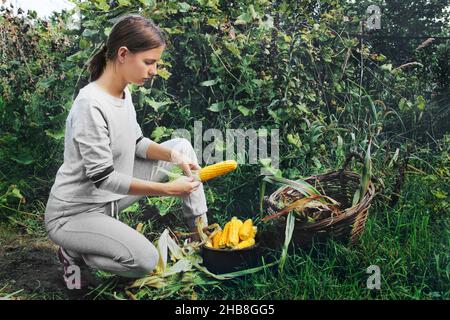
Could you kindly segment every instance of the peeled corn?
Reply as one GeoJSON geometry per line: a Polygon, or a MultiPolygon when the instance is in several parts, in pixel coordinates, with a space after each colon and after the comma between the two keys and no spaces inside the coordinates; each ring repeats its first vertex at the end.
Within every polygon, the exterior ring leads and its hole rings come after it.
{"type": "Polygon", "coordinates": [[[250,238],[247,240],[241,241],[237,246],[238,249],[240,249],[252,246],[255,244],[255,240],[254,238],[250,238]]]}
{"type": "Polygon", "coordinates": [[[223,231],[221,230],[217,232],[214,236],[212,240],[213,248],[219,248],[219,244],[223,231]]]}
{"type": "Polygon", "coordinates": [[[232,247],[236,247],[239,243],[239,232],[240,228],[243,224],[241,220],[240,220],[235,217],[233,217],[230,222],[231,222],[229,233],[227,241],[227,246],[232,247]]]}
{"type": "Polygon", "coordinates": [[[225,174],[234,170],[237,168],[237,162],[234,160],[228,160],[226,161],[221,162],[211,165],[207,166],[199,170],[198,177],[199,175],[199,180],[203,182],[225,174]]]}
{"type": "Polygon", "coordinates": [[[254,230],[253,224],[251,219],[247,219],[243,224],[239,230],[239,237],[241,241],[246,240],[254,236],[256,232],[256,230],[254,230]]]}
{"type": "Polygon", "coordinates": [[[231,225],[231,221],[225,225],[225,226],[222,233],[218,244],[219,248],[223,248],[227,246],[229,232],[231,225]]]}

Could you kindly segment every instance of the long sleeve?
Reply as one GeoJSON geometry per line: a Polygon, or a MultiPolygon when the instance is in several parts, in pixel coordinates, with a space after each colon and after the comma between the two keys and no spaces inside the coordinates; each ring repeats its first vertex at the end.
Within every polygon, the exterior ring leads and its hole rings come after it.
{"type": "Polygon", "coordinates": [[[110,146],[110,140],[107,123],[99,107],[90,103],[90,100],[82,98],[77,106],[78,110],[74,114],[72,119],[73,139],[78,145],[82,160],[83,167],[85,170],[85,174],[97,188],[114,193],[121,194],[128,194],[132,178],[131,176],[118,172],[114,169],[112,152],[110,146]]]}
{"type": "Polygon", "coordinates": [[[139,158],[147,159],[147,152],[148,148],[153,141],[152,140],[148,138],[143,136],[142,131],[139,125],[136,120],[135,126],[136,128],[136,156],[141,157],[139,158]]]}

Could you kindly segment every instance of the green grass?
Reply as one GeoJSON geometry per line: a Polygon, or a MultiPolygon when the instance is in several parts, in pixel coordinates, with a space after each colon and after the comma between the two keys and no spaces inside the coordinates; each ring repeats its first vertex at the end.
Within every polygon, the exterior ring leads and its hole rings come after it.
{"type": "Polygon", "coordinates": [[[239,279],[231,280],[211,290],[201,292],[198,298],[205,299],[384,299],[446,299],[450,297],[449,279],[448,212],[434,212],[430,202],[435,202],[428,186],[424,185],[422,179],[415,177],[410,178],[405,188],[404,197],[394,210],[384,207],[372,208],[366,225],[366,229],[359,244],[350,248],[331,241],[319,249],[314,248],[306,253],[300,249],[288,257],[284,273],[272,272],[263,272],[239,279]],[[367,279],[370,275],[365,272],[370,265],[379,265],[381,273],[381,290],[369,290],[366,286],[367,279]]]}
{"type": "MultiPolygon", "coordinates": [[[[427,176],[409,175],[403,190],[401,199],[396,208],[391,209],[377,202],[370,210],[365,232],[357,245],[350,248],[330,240],[326,245],[306,251],[298,249],[288,257],[282,274],[275,268],[267,269],[251,275],[220,282],[215,285],[200,285],[196,287],[196,298],[201,299],[365,299],[450,299],[450,280],[448,223],[449,209],[441,204],[448,201],[434,190],[448,190],[449,183],[444,178],[438,185],[430,181],[427,176]],[[378,265],[381,272],[381,290],[369,290],[365,285],[369,275],[365,272],[370,265],[378,265]]],[[[104,284],[92,290],[87,299],[104,299],[127,298],[118,281],[114,278],[105,278],[104,284]]],[[[182,218],[175,218],[172,213],[160,218],[156,217],[146,221],[145,234],[153,239],[159,234],[160,229],[168,225],[175,227],[182,223],[182,218]]],[[[164,290],[144,288],[141,292],[132,291],[136,296],[143,299],[164,296],[164,290]]],[[[123,220],[131,226],[143,221],[141,215],[132,212],[122,214],[123,220]]],[[[22,288],[0,288],[4,295],[22,288]]],[[[173,294],[170,299],[188,298],[191,296],[173,294]]],[[[271,251],[271,256],[278,259],[280,252],[271,251]]],[[[51,293],[46,293],[44,297],[52,297],[51,293]]]]}

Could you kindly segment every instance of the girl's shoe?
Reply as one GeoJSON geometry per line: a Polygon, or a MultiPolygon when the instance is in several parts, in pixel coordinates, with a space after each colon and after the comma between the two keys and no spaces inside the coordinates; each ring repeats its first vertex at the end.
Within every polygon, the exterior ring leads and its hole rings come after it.
{"type": "Polygon", "coordinates": [[[74,258],[69,255],[63,247],[59,247],[58,252],[58,258],[64,269],[63,279],[68,289],[82,289],[87,288],[88,283],[83,280],[81,269],[85,264],[82,258],[74,258]],[[77,279],[76,275],[73,273],[78,270],[79,274],[77,279]],[[79,281],[79,283],[76,282],[79,281]]]}

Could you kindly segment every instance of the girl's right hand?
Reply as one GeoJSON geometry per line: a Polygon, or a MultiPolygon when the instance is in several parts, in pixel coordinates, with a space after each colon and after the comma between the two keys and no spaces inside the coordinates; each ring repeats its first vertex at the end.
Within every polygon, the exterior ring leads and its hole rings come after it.
{"type": "Polygon", "coordinates": [[[194,191],[196,191],[201,184],[201,182],[194,179],[194,177],[188,177],[185,176],[178,178],[176,180],[167,183],[167,192],[169,196],[172,196],[185,197],[189,195],[194,191]]]}

